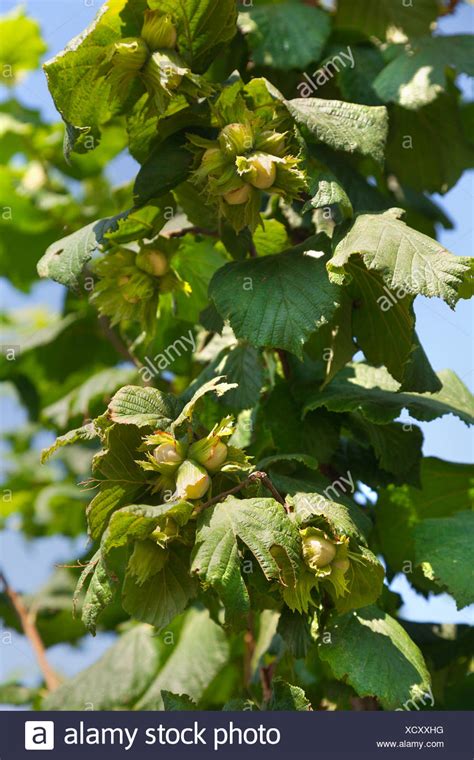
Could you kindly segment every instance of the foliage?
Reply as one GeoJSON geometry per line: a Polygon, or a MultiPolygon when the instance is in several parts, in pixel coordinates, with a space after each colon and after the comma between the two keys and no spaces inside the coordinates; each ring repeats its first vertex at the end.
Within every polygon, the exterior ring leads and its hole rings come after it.
{"type": "MultiPolygon", "coordinates": [[[[450,709],[462,702],[469,667],[467,633],[405,622],[387,583],[400,571],[420,594],[449,592],[460,609],[474,602],[467,558],[472,542],[472,471],[469,466],[423,457],[421,429],[398,421],[403,410],[423,423],[449,414],[470,425],[474,415],[473,397],[452,371],[434,372],[416,333],[416,297],[442,298],[451,308],[473,288],[470,261],[447,251],[436,240],[437,225],[452,225],[428,193],[445,193],[473,163],[468,111],[454,80],[458,73],[472,74],[470,36],[443,37],[431,33],[439,3],[422,0],[417,14],[388,2],[358,4],[341,0],[333,13],[296,0],[261,0],[249,9],[227,0],[107,0],[92,24],[44,66],[51,94],[64,123],[51,124],[16,100],[12,90],[0,106],[0,153],[4,160],[0,255],[14,287],[28,292],[39,276],[60,284],[64,298],[60,314],[39,308],[3,315],[7,350],[2,359],[3,388],[27,411],[28,426],[8,436],[9,458],[1,515],[2,527],[15,522],[28,537],[89,535],[80,564],[58,570],[38,593],[24,599],[46,647],[114,630],[117,640],[97,662],[49,693],[14,682],[1,687],[2,700],[48,710],[86,708],[93,693],[93,709],[176,710],[212,709],[293,710],[355,708],[370,696],[385,710],[431,707],[450,709]],[[110,163],[127,149],[139,165],[134,182],[114,188],[107,177],[110,163]],[[40,463],[36,442],[49,441],[40,463]]],[[[36,65],[45,48],[36,22],[19,11],[4,17],[0,61],[15,81],[36,65]]],[[[20,626],[3,594],[0,615],[16,631],[20,626]]]]}

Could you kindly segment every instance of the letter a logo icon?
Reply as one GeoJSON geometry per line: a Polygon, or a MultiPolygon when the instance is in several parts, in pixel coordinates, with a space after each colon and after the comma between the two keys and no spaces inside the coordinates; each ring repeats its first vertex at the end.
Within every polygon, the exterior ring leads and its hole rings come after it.
{"type": "Polygon", "coordinates": [[[54,750],[54,721],[25,721],[25,750],[54,750]]]}

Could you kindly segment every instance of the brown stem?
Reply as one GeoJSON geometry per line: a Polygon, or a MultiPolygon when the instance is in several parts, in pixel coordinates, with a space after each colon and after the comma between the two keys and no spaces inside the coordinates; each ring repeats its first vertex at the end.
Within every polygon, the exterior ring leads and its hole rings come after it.
{"type": "Polygon", "coordinates": [[[167,234],[167,237],[172,238],[179,238],[184,236],[187,234],[199,234],[216,238],[221,237],[217,231],[209,230],[196,226],[194,226],[179,230],[172,231],[167,234]]]}
{"type": "Polygon", "coordinates": [[[284,506],[286,511],[288,511],[286,503],[284,499],[277,490],[270,479],[266,473],[260,472],[261,473],[256,473],[261,481],[265,486],[272,494],[276,501],[277,501],[284,506]]]}
{"type": "Polygon", "coordinates": [[[232,488],[214,497],[203,504],[197,509],[200,512],[217,503],[227,496],[232,495],[240,491],[255,480],[260,480],[272,494],[276,501],[283,505],[287,513],[289,510],[283,497],[279,493],[265,472],[257,471],[252,473],[244,480],[232,488]]]}
{"type": "Polygon", "coordinates": [[[262,691],[263,701],[265,705],[271,700],[273,692],[272,685],[272,681],[274,673],[275,668],[275,664],[274,662],[269,665],[265,667],[260,667],[260,678],[262,686],[262,691]]]}
{"type": "Polygon", "coordinates": [[[249,249],[250,257],[255,258],[259,257],[258,256],[258,255],[253,238],[251,238],[249,244],[249,249]]]}
{"type": "Polygon", "coordinates": [[[139,369],[143,367],[143,366],[139,359],[133,355],[130,350],[113,329],[107,317],[103,316],[100,316],[98,321],[105,338],[111,343],[119,355],[127,361],[135,365],[139,369]]]}
{"type": "Polygon", "coordinates": [[[40,669],[47,687],[48,691],[53,691],[61,684],[60,680],[48,662],[45,649],[35,623],[35,617],[32,612],[28,610],[19,594],[12,589],[5,577],[4,573],[0,571],[0,582],[3,586],[6,594],[17,614],[21,623],[25,636],[29,641],[35,654],[40,669]]]}
{"type": "Polygon", "coordinates": [[[252,677],[252,661],[256,646],[254,631],[254,625],[253,614],[251,611],[248,616],[248,624],[247,629],[244,635],[244,682],[246,687],[249,687],[252,677]]]}
{"type": "Polygon", "coordinates": [[[442,10],[441,15],[448,15],[454,13],[460,1],[461,0],[448,0],[448,3],[445,9],[442,10]]]}
{"type": "Polygon", "coordinates": [[[252,482],[251,478],[249,477],[232,488],[212,498],[198,507],[197,511],[201,512],[207,508],[217,503],[227,496],[234,494],[240,491],[252,482]]]}

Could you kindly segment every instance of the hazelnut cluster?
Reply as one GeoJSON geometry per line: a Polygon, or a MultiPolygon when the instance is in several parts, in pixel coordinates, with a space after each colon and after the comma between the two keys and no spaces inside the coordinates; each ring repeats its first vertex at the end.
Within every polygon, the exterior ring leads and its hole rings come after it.
{"type": "Polygon", "coordinates": [[[138,252],[124,247],[115,248],[96,261],[93,266],[93,273],[97,278],[91,298],[101,314],[110,317],[112,325],[129,322],[140,322],[143,328],[153,329],[153,323],[155,319],[159,295],[174,289],[177,283],[176,275],[170,268],[169,256],[153,244],[141,245],[138,252]]]}
{"type": "Polygon", "coordinates": [[[289,200],[298,196],[306,187],[305,173],[300,169],[300,158],[295,155],[293,136],[287,131],[279,131],[276,127],[276,120],[268,108],[260,115],[248,107],[243,94],[236,97],[233,105],[219,108],[219,103],[226,98],[224,93],[215,106],[215,118],[220,128],[215,139],[211,140],[195,135],[187,135],[196,154],[196,166],[193,177],[195,184],[205,190],[209,200],[217,203],[221,214],[226,217],[237,231],[247,226],[253,231],[260,221],[260,215],[263,193],[276,194],[289,200]],[[230,115],[237,120],[225,124],[230,115]]]}
{"type": "Polygon", "coordinates": [[[153,472],[157,475],[153,490],[157,492],[168,493],[171,497],[190,501],[202,499],[209,491],[212,479],[225,465],[231,463],[233,450],[221,439],[231,433],[233,428],[225,420],[223,425],[218,426],[205,437],[190,441],[188,435],[178,439],[169,432],[158,431],[146,438],[143,447],[146,452],[146,460],[138,461],[143,469],[153,472]]]}
{"type": "Polygon", "coordinates": [[[144,12],[144,20],[140,37],[125,38],[112,45],[107,57],[108,75],[112,89],[129,88],[137,78],[141,80],[150,97],[150,102],[159,113],[164,113],[174,93],[179,90],[183,95],[195,98],[211,94],[211,88],[201,77],[193,73],[179,54],[177,47],[177,31],[170,15],[154,10],[149,9],[144,12]]]}

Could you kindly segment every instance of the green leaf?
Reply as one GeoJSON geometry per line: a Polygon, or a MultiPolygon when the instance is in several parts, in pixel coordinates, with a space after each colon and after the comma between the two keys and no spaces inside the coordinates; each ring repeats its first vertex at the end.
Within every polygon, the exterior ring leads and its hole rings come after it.
{"type": "Polygon", "coordinates": [[[287,108],[298,124],[306,129],[310,137],[314,137],[334,149],[373,157],[379,163],[383,163],[388,127],[388,118],[386,108],[382,106],[366,106],[338,101],[326,100],[318,98],[298,98],[286,102],[287,108]]]}
{"type": "Polygon", "coordinates": [[[152,239],[161,229],[169,219],[169,213],[173,211],[174,207],[172,196],[166,196],[161,199],[159,206],[155,203],[139,208],[129,210],[118,219],[116,228],[109,230],[104,234],[107,240],[117,244],[140,240],[145,238],[152,239]]]}
{"type": "Polygon", "coordinates": [[[344,504],[331,500],[318,493],[298,492],[287,498],[287,502],[293,506],[296,520],[299,526],[306,526],[309,522],[325,530],[329,529],[333,534],[347,536],[364,545],[372,527],[370,519],[359,506],[352,503],[344,504]]]}
{"type": "Polygon", "coordinates": [[[397,298],[404,297],[408,294],[442,298],[452,307],[458,298],[457,290],[462,283],[464,274],[468,267],[467,260],[453,255],[436,241],[421,233],[408,227],[400,218],[403,213],[402,209],[390,209],[389,211],[376,214],[363,214],[357,217],[348,232],[336,245],[333,257],[328,263],[328,270],[331,276],[337,279],[345,274],[345,267],[353,254],[360,254],[367,269],[379,272],[389,289],[395,292],[397,298]]]}
{"type": "Polygon", "coordinates": [[[190,576],[189,563],[189,555],[187,549],[171,547],[165,564],[162,570],[150,577],[141,584],[128,572],[123,585],[122,603],[124,608],[134,619],[149,623],[160,630],[168,624],[185,609],[189,601],[196,595],[197,587],[195,579],[190,576]]]}
{"type": "Polygon", "coordinates": [[[187,282],[190,287],[190,293],[177,292],[174,296],[177,306],[177,310],[180,318],[192,323],[198,322],[200,312],[208,305],[208,287],[214,273],[225,264],[227,259],[217,250],[212,241],[208,239],[200,241],[191,235],[187,235],[181,240],[179,248],[172,258],[172,268],[176,271],[183,281],[187,282]]]}
{"type": "Polygon", "coordinates": [[[194,506],[190,503],[181,501],[179,502],[168,502],[157,506],[135,505],[125,507],[114,512],[110,520],[101,542],[101,549],[104,556],[113,549],[125,545],[130,541],[144,541],[159,526],[165,524],[167,518],[172,518],[180,526],[184,526],[191,516],[194,506]]]}
{"type": "Polygon", "coordinates": [[[234,0],[150,0],[149,4],[152,9],[157,9],[170,14],[176,26],[178,36],[177,43],[180,54],[189,65],[193,72],[204,72],[236,34],[236,6],[234,0]]]}
{"type": "Polygon", "coordinates": [[[115,593],[115,588],[110,574],[101,556],[95,567],[85,598],[82,610],[82,621],[88,630],[95,636],[96,631],[97,619],[105,607],[109,605],[113,598],[115,593]]]}
{"type": "Polygon", "coordinates": [[[414,527],[413,535],[416,563],[422,565],[424,574],[442,588],[447,590],[454,598],[459,609],[474,603],[474,576],[472,565],[469,561],[474,543],[474,513],[465,511],[457,513],[450,517],[423,520],[414,527]]]}
{"type": "Polygon", "coordinates": [[[333,174],[329,172],[320,172],[312,183],[309,192],[312,197],[305,205],[303,211],[308,210],[312,208],[316,209],[335,206],[339,206],[341,210],[343,217],[351,217],[353,214],[352,204],[344,189],[333,174]]]}
{"type": "Polygon", "coordinates": [[[97,437],[98,433],[93,423],[88,423],[88,424],[79,428],[69,431],[64,435],[57,438],[53,445],[43,450],[41,454],[41,463],[45,463],[57,450],[65,446],[76,443],[81,440],[89,441],[97,437]]]}
{"type": "Polygon", "coordinates": [[[61,284],[76,288],[79,283],[78,279],[86,263],[91,259],[94,252],[107,241],[105,236],[107,232],[116,228],[119,217],[111,217],[94,222],[64,238],[52,244],[38,263],[37,268],[40,277],[47,277],[61,284]]]}
{"type": "Polygon", "coordinates": [[[474,40],[472,36],[459,34],[420,38],[415,40],[387,65],[378,75],[373,83],[374,90],[384,102],[395,102],[407,109],[416,109],[436,99],[439,94],[446,86],[446,66],[452,66],[460,73],[465,73],[474,76],[474,40]]]}
{"type": "Polygon", "coordinates": [[[235,387],[227,391],[223,400],[224,405],[233,409],[243,410],[254,406],[259,399],[264,380],[264,362],[260,351],[251,346],[244,344],[237,344],[222,350],[213,361],[209,363],[192,384],[188,387],[187,394],[192,394],[196,388],[204,384],[213,376],[223,376],[235,387]]]}
{"type": "Polygon", "coordinates": [[[302,408],[289,393],[286,383],[280,382],[275,385],[271,392],[265,397],[261,409],[264,424],[270,431],[275,448],[281,453],[289,453],[297,451],[313,455],[319,462],[328,462],[336,450],[339,442],[340,417],[326,413],[309,414],[302,420],[302,408]]]}
{"type": "MultiPolygon", "coordinates": [[[[361,104],[375,106],[384,104],[373,89],[373,82],[378,73],[384,68],[385,61],[381,51],[374,46],[350,46],[350,51],[354,64],[350,66],[345,66],[337,73],[337,82],[344,100],[361,104]]],[[[340,54],[339,46],[334,54],[340,54]]],[[[365,210],[369,210],[367,206],[365,210]]]]}
{"type": "Polygon", "coordinates": [[[310,392],[306,399],[305,412],[317,409],[323,406],[332,411],[358,411],[370,421],[379,424],[390,422],[399,416],[402,409],[407,408],[411,415],[420,421],[430,421],[446,414],[454,414],[467,424],[474,424],[474,401],[468,390],[454,373],[447,369],[437,374],[443,386],[439,392],[431,394],[400,392],[399,385],[384,368],[373,368],[362,362],[357,362],[349,365],[343,370],[321,391],[310,392]]]}
{"type": "MultiPolygon", "coordinates": [[[[385,573],[383,566],[372,552],[364,546],[360,546],[357,554],[351,558],[350,565],[347,575],[348,594],[341,596],[334,596],[335,607],[341,614],[353,610],[372,604],[379,598],[382,592],[385,573]]],[[[329,592],[333,591],[331,586],[329,586],[329,592]]]]}
{"type": "Polygon", "coordinates": [[[363,6],[354,5],[353,0],[339,0],[335,19],[336,27],[346,30],[352,30],[363,33],[367,37],[374,36],[383,41],[402,31],[408,36],[418,36],[429,32],[432,22],[437,18],[439,11],[439,5],[437,0],[418,0],[415,4],[394,2],[390,0],[366,0],[363,6]]]}
{"type": "Polygon", "coordinates": [[[459,297],[463,299],[468,300],[474,296],[474,257],[469,260],[470,268],[465,274],[464,280],[461,286],[458,291],[459,297]]]}
{"type": "Polygon", "coordinates": [[[0,84],[12,87],[18,83],[26,72],[37,68],[41,57],[47,48],[42,38],[38,22],[25,14],[24,10],[21,6],[0,17],[0,84]]]}
{"type": "Polygon", "coordinates": [[[188,696],[184,694],[175,694],[166,690],[162,690],[161,694],[163,701],[165,711],[193,711],[197,709],[195,702],[188,696]]]}
{"type": "Polygon", "coordinates": [[[53,404],[43,409],[42,416],[60,428],[64,428],[71,420],[80,416],[87,418],[92,416],[91,410],[100,402],[101,406],[119,388],[135,379],[137,375],[136,369],[113,367],[115,368],[106,369],[94,374],[83,383],[53,404]]]}
{"type": "Polygon", "coordinates": [[[253,240],[258,256],[266,256],[280,252],[288,247],[290,243],[286,229],[282,223],[274,219],[264,219],[261,226],[257,228],[253,235],[253,240]]]}
{"type": "Polygon", "coordinates": [[[42,704],[43,710],[105,710],[130,709],[152,681],[160,665],[160,652],[152,630],[147,625],[139,625],[120,636],[98,661],[61,685],[55,692],[50,692],[42,704]]]}
{"type": "Polygon", "coordinates": [[[276,633],[278,622],[281,614],[275,610],[268,609],[262,611],[258,616],[257,627],[258,633],[256,637],[250,664],[250,669],[253,676],[260,674],[260,667],[265,664],[265,656],[270,649],[276,633]]]}
{"type": "Polygon", "coordinates": [[[82,571],[76,586],[73,597],[73,612],[75,616],[81,593],[86,583],[94,573],[99,562],[101,562],[102,557],[100,548],[89,560],[82,571]]]}
{"type": "Polygon", "coordinates": [[[405,482],[415,485],[419,485],[419,473],[422,454],[423,435],[419,427],[409,424],[397,422],[382,425],[369,422],[361,417],[352,415],[347,424],[352,431],[356,439],[361,440],[367,439],[374,451],[380,466],[385,471],[393,474],[405,482]]]}
{"type": "Polygon", "coordinates": [[[229,322],[236,336],[247,340],[255,346],[287,349],[301,358],[303,345],[313,332],[329,321],[339,304],[339,289],[329,282],[324,272],[325,259],[318,251],[318,241],[314,241],[315,250],[309,249],[311,238],[304,252],[296,250],[274,256],[228,264],[215,274],[210,284],[209,293],[222,317],[229,322]]]}
{"type": "Polygon", "coordinates": [[[330,641],[319,645],[318,649],[320,658],[329,664],[336,678],[350,684],[361,697],[369,696],[377,698],[385,710],[410,709],[419,709],[431,688],[429,674],[420,651],[400,625],[391,617],[374,606],[370,606],[359,611],[333,617],[325,632],[330,635],[330,641]]]}
{"type": "Polygon", "coordinates": [[[0,685],[0,704],[7,705],[21,706],[33,703],[38,695],[38,689],[25,687],[19,683],[4,683],[0,685]]]}
{"type": "Polygon", "coordinates": [[[298,659],[304,659],[313,643],[310,632],[307,616],[292,612],[285,606],[280,616],[278,624],[277,632],[282,638],[291,655],[298,659]]]}
{"type": "Polygon", "coordinates": [[[414,529],[416,525],[428,518],[433,519],[449,518],[465,510],[467,505],[472,504],[474,496],[474,473],[471,465],[448,462],[432,457],[421,460],[421,488],[405,485],[400,487],[390,486],[381,492],[377,503],[376,528],[379,546],[392,572],[412,572],[415,565],[414,529]]]}
{"type": "Polygon", "coordinates": [[[112,512],[120,507],[138,502],[150,488],[146,482],[147,474],[135,461],[138,457],[138,449],[142,442],[142,435],[137,427],[125,425],[113,425],[107,432],[107,449],[96,457],[93,463],[94,467],[94,475],[100,482],[99,490],[90,503],[87,509],[87,513],[90,536],[95,539],[100,537],[112,512]]]}
{"type": "Polygon", "coordinates": [[[125,425],[133,425],[139,427],[149,426],[164,429],[169,427],[176,412],[176,404],[175,397],[170,394],[166,394],[154,388],[129,385],[122,388],[115,394],[110,403],[108,409],[110,417],[113,421],[125,425]]]}
{"type": "Polygon", "coordinates": [[[264,457],[263,459],[259,460],[257,465],[258,469],[265,470],[280,462],[297,462],[303,465],[309,469],[317,470],[318,466],[318,461],[312,456],[308,454],[296,453],[279,453],[273,455],[264,457]]]}
{"type": "Polygon", "coordinates": [[[308,711],[313,709],[302,688],[289,684],[279,677],[272,680],[272,696],[266,710],[277,711],[308,711]]]}
{"type": "Polygon", "coordinates": [[[272,499],[240,499],[230,496],[223,501],[207,509],[200,515],[192,564],[192,569],[205,583],[213,586],[222,598],[229,621],[238,622],[249,609],[248,593],[241,573],[238,540],[253,554],[267,579],[274,579],[285,585],[294,586],[296,573],[300,560],[299,534],[282,506],[272,499]]]}
{"type": "Polygon", "coordinates": [[[179,415],[172,425],[173,431],[177,432],[186,422],[192,419],[196,407],[204,396],[210,393],[215,393],[218,398],[235,387],[235,384],[224,383],[222,376],[217,376],[198,388],[195,392],[190,401],[187,402],[179,415]]]}
{"type": "Polygon", "coordinates": [[[157,676],[138,703],[137,710],[163,710],[163,691],[169,691],[175,694],[185,694],[197,704],[205,691],[229,659],[229,645],[221,627],[211,620],[207,610],[192,609],[186,615],[179,638],[171,654],[157,676]]]}
{"type": "Polygon", "coordinates": [[[228,702],[223,706],[222,711],[235,712],[257,712],[260,710],[254,701],[246,699],[248,700],[237,698],[239,699],[233,699],[228,702]]]}
{"type": "Polygon", "coordinates": [[[217,209],[213,206],[209,206],[199,189],[190,181],[186,181],[173,190],[173,195],[189,222],[206,230],[212,230],[216,227],[217,221],[217,209]]]}
{"type": "Polygon", "coordinates": [[[246,36],[254,63],[258,66],[262,65],[284,70],[295,69],[304,69],[309,63],[319,60],[331,29],[329,15],[320,9],[291,2],[283,2],[276,4],[268,3],[254,7],[250,11],[241,13],[239,17],[239,27],[246,36]]]}
{"type": "Polygon", "coordinates": [[[462,112],[458,103],[459,99],[458,93],[440,93],[437,99],[416,111],[394,106],[391,110],[390,130],[386,152],[386,167],[388,172],[393,172],[401,183],[417,191],[438,192],[443,194],[456,184],[466,168],[474,166],[474,148],[468,141],[468,133],[464,126],[462,112]]]}
{"type": "Polygon", "coordinates": [[[171,136],[157,147],[150,155],[142,166],[136,178],[134,186],[134,202],[139,206],[147,203],[153,199],[161,197],[185,181],[190,172],[193,159],[192,153],[183,146],[183,139],[178,136],[171,136]]]}
{"type": "Polygon", "coordinates": [[[133,551],[130,557],[127,568],[127,572],[136,579],[137,585],[142,585],[150,578],[157,575],[162,569],[167,559],[167,551],[152,540],[147,540],[143,541],[138,541],[134,544],[133,551]]]}
{"type": "Polygon", "coordinates": [[[111,45],[122,38],[139,36],[143,20],[142,12],[147,7],[144,0],[109,0],[102,7],[93,22],[84,32],[69,43],[64,50],[44,65],[49,87],[57,108],[65,122],[77,128],[93,128],[95,135],[98,127],[111,119],[114,114],[118,113],[126,101],[129,94],[129,87],[115,87],[112,79],[105,76],[103,72],[103,66],[111,45]]]}
{"type": "Polygon", "coordinates": [[[401,383],[403,390],[411,390],[419,392],[434,392],[439,390],[441,385],[420,346],[415,331],[415,317],[413,307],[413,297],[403,291],[394,292],[389,289],[378,272],[366,268],[358,258],[354,258],[346,266],[346,270],[351,280],[349,291],[355,307],[352,313],[353,334],[359,347],[363,352],[368,362],[375,365],[384,364],[392,376],[401,383]]]}
{"type": "Polygon", "coordinates": [[[224,376],[231,383],[237,385],[225,395],[224,404],[237,409],[247,409],[253,407],[258,401],[264,380],[264,367],[261,353],[253,347],[245,344],[232,347],[219,364],[216,369],[217,374],[224,376]]]}
{"type": "Polygon", "coordinates": [[[368,182],[365,176],[354,168],[347,160],[345,155],[334,151],[328,147],[320,143],[316,145],[308,143],[307,146],[309,155],[317,162],[323,161],[343,187],[349,198],[355,212],[363,212],[385,210],[390,206],[390,199],[379,191],[376,186],[368,182]]]}

